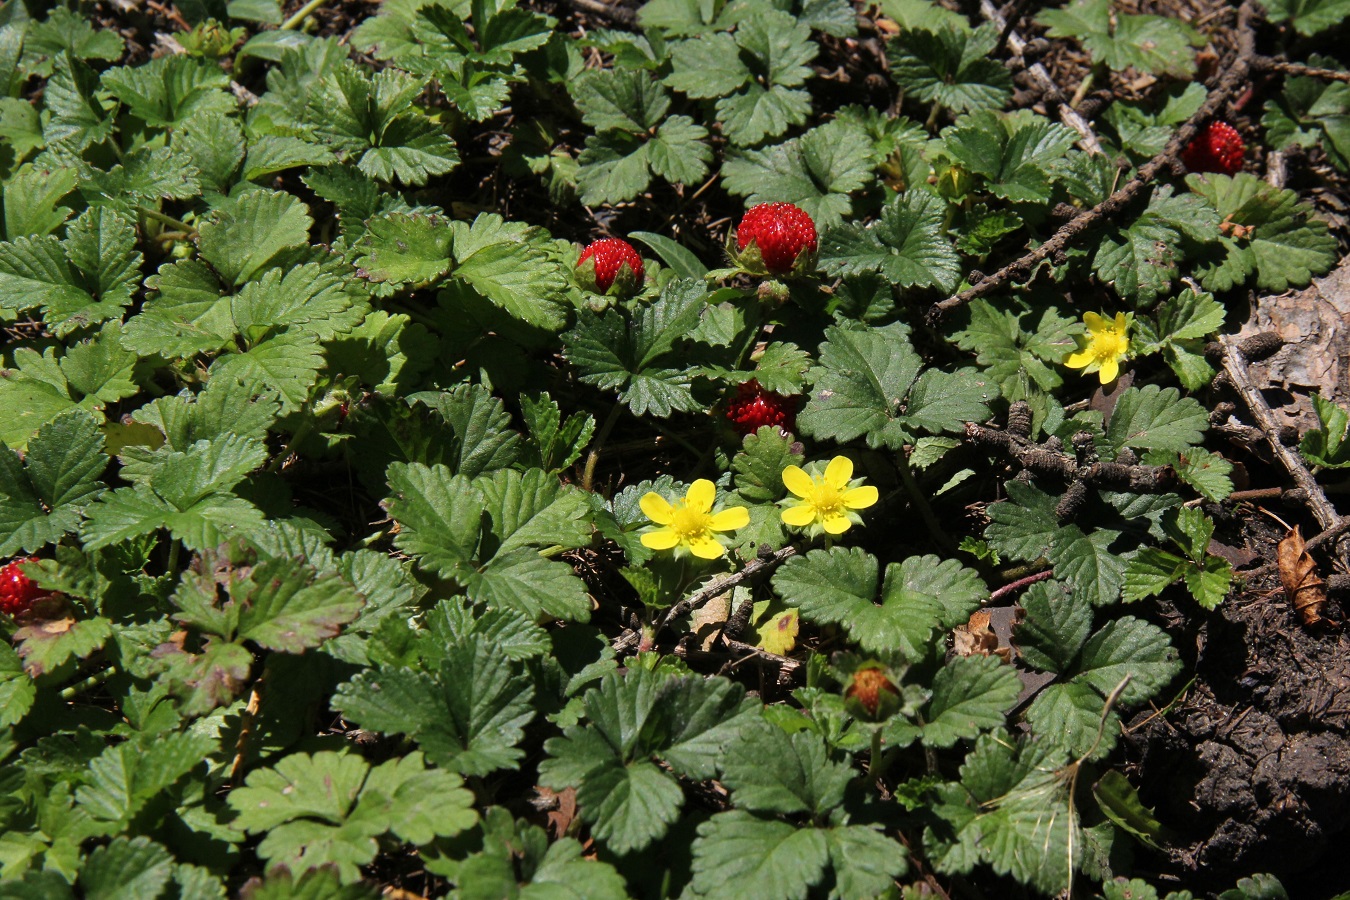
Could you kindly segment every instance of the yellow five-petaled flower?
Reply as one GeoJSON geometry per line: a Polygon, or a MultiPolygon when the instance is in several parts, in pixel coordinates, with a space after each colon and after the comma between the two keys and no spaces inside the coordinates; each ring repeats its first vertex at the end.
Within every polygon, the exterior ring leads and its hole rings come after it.
{"type": "Polygon", "coordinates": [[[1128,319],[1124,313],[1117,313],[1113,321],[1095,313],[1089,312],[1082,317],[1088,332],[1087,337],[1077,337],[1078,349],[1067,356],[1063,363],[1069,367],[1084,369],[1084,374],[1098,371],[1101,384],[1107,384],[1115,380],[1119,373],[1120,362],[1125,359],[1129,352],[1128,319]]]}
{"type": "Polygon", "coordinates": [[[641,535],[641,543],[652,550],[674,550],[677,555],[687,552],[704,559],[716,559],[724,555],[726,550],[717,533],[735,530],[749,525],[749,511],[744,507],[730,507],[714,513],[713,508],[716,490],[714,484],[706,479],[698,479],[690,486],[684,498],[673,504],[656,492],[647,492],[639,501],[640,508],[657,527],[641,535]]]}
{"type": "Polygon", "coordinates": [[[790,526],[807,529],[817,535],[822,531],[830,535],[840,535],[853,525],[862,523],[857,511],[874,505],[878,500],[878,489],[872,486],[861,486],[862,479],[852,479],[853,463],[846,457],[836,456],[829,463],[822,474],[813,475],[795,465],[786,466],[782,474],[784,484],[796,498],[788,498],[781,502],[786,506],[781,512],[781,521],[790,526]]]}

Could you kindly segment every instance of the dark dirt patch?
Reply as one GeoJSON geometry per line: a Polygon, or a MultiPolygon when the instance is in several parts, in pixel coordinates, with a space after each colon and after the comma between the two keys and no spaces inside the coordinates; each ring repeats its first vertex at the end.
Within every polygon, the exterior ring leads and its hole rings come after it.
{"type": "Polygon", "coordinates": [[[1323,898],[1345,888],[1349,880],[1334,849],[1350,822],[1350,638],[1342,631],[1308,631],[1301,626],[1273,577],[1228,600],[1195,634],[1195,683],[1184,702],[1167,717],[1137,716],[1125,743],[1134,768],[1130,776],[1162,821],[1191,840],[1169,848],[1170,863],[1187,884],[1210,882],[1215,890],[1231,885],[1234,872],[1269,871],[1278,875],[1295,898],[1323,898]]]}

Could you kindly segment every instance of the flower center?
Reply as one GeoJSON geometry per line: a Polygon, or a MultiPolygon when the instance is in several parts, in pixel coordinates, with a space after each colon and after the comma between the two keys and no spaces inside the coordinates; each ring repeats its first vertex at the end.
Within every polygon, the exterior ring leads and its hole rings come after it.
{"type": "Polygon", "coordinates": [[[1113,359],[1125,354],[1128,346],[1128,340],[1122,335],[1113,331],[1100,333],[1092,339],[1092,349],[1095,357],[1099,360],[1113,359]]]}
{"type": "Polygon", "coordinates": [[[843,493],[833,486],[827,483],[819,483],[814,486],[808,501],[821,517],[829,517],[843,513],[844,507],[843,493]]]}
{"type": "Polygon", "coordinates": [[[697,511],[688,507],[682,502],[678,502],[674,507],[671,521],[669,528],[677,534],[684,542],[708,534],[712,518],[710,514],[697,511]]]}

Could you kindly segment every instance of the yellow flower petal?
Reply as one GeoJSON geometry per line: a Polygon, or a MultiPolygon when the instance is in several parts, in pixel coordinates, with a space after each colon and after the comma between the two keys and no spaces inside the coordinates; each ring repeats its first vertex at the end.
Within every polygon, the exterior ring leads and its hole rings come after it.
{"type": "Polygon", "coordinates": [[[842,456],[836,456],[829,463],[824,474],[824,482],[837,490],[841,490],[847,485],[853,474],[853,463],[849,458],[842,456]]]}
{"type": "Polygon", "coordinates": [[[1122,312],[1117,313],[1115,320],[1114,329],[1117,333],[1123,335],[1126,333],[1128,326],[1128,322],[1126,314],[1122,312]]]}
{"type": "Polygon", "coordinates": [[[879,493],[876,487],[868,485],[855,488],[844,492],[842,499],[846,508],[853,509],[862,509],[870,507],[879,501],[879,493]]]}
{"type": "Polygon", "coordinates": [[[1115,357],[1110,357],[1103,360],[1099,371],[1100,383],[1105,385],[1115,380],[1119,372],[1119,362],[1115,357]]]}
{"type": "Polygon", "coordinates": [[[851,522],[844,514],[833,514],[825,517],[822,524],[826,533],[833,535],[841,534],[847,531],[851,526],[851,522]]]}
{"type": "Polygon", "coordinates": [[[1084,314],[1083,321],[1090,333],[1096,333],[1105,330],[1109,328],[1108,323],[1103,317],[1096,313],[1090,312],[1084,314]]]}
{"type": "Polygon", "coordinates": [[[705,535],[689,541],[689,546],[694,555],[704,559],[717,559],[724,555],[725,549],[720,543],[711,537],[705,535]]]}
{"type": "Polygon", "coordinates": [[[748,525],[750,520],[748,509],[744,507],[731,507],[717,513],[712,516],[708,527],[714,531],[728,531],[742,528],[748,525]]]}
{"type": "Polygon", "coordinates": [[[648,492],[640,498],[639,505],[643,513],[654,523],[660,525],[669,525],[673,519],[673,507],[665,498],[654,492],[648,492]]]}
{"type": "Polygon", "coordinates": [[[780,516],[785,524],[796,527],[807,527],[814,521],[816,516],[813,507],[804,504],[787,508],[782,510],[780,516]]]}
{"type": "Polygon", "coordinates": [[[699,513],[707,513],[712,507],[715,497],[716,488],[713,482],[706,479],[698,479],[690,486],[685,498],[685,503],[687,508],[699,513]]]}
{"type": "Polygon", "coordinates": [[[1073,353],[1065,358],[1064,363],[1067,367],[1076,368],[1085,368],[1095,360],[1095,355],[1089,347],[1073,353]]]}
{"type": "Polygon", "coordinates": [[[783,470],[782,477],[784,485],[795,495],[802,498],[808,497],[814,487],[814,481],[804,470],[795,465],[789,465],[783,470]]]}
{"type": "Polygon", "coordinates": [[[664,528],[641,535],[641,543],[650,549],[657,550],[668,550],[674,548],[680,541],[679,535],[671,529],[664,528]]]}

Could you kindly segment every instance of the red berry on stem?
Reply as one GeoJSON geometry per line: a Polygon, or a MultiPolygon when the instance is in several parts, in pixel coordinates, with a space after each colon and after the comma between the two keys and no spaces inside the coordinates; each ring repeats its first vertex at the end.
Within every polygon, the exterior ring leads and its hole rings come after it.
{"type": "Polygon", "coordinates": [[[790,273],[802,253],[814,254],[817,249],[817,232],[813,221],[805,211],[790,203],[775,202],[756,205],[747,211],[739,224],[736,237],[738,250],[744,252],[751,241],[757,246],[765,268],[771,275],[784,275],[790,273]]]}
{"type": "Polygon", "coordinates": [[[1243,166],[1245,145],[1237,131],[1228,123],[1221,121],[1210,121],[1182,152],[1181,159],[1189,171],[1196,173],[1212,172],[1229,175],[1239,172],[1243,166]]]}
{"type": "Polygon", "coordinates": [[[787,396],[763,389],[754,379],[739,385],[735,396],[728,402],[726,415],[734,430],[741,435],[754,434],[760,427],[773,426],[788,431],[794,429],[798,397],[787,396]]]}
{"type": "Polygon", "coordinates": [[[584,249],[578,261],[578,270],[584,272],[587,260],[593,260],[595,290],[599,293],[606,293],[618,277],[623,288],[627,290],[636,289],[643,277],[643,260],[630,243],[619,238],[605,238],[593,242],[584,249]],[[626,279],[620,273],[626,263],[631,273],[626,279]]]}
{"type": "Polygon", "coordinates": [[[34,601],[44,593],[20,568],[20,563],[35,562],[35,558],[15,559],[0,569],[0,612],[13,616],[26,612],[32,605],[34,601]]]}

